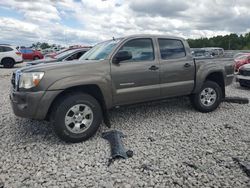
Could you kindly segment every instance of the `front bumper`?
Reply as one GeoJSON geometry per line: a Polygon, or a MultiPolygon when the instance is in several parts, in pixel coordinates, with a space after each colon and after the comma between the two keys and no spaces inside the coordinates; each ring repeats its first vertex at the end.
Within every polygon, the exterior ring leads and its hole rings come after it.
{"type": "Polygon", "coordinates": [[[238,83],[239,81],[241,85],[245,86],[250,87],[250,76],[237,75],[236,80],[237,78],[238,83]]]}
{"type": "Polygon", "coordinates": [[[20,92],[12,91],[10,95],[10,97],[11,105],[15,115],[21,117],[41,120],[45,119],[48,112],[49,108],[51,105],[56,96],[61,92],[61,90],[58,90],[54,91],[48,91],[28,92],[20,92]]]}
{"type": "Polygon", "coordinates": [[[237,77],[237,80],[249,80],[250,82],[250,76],[237,75],[236,79],[237,77]]]}

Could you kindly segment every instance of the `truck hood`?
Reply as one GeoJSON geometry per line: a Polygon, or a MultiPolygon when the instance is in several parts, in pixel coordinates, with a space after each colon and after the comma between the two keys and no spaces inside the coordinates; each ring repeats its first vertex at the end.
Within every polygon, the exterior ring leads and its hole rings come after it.
{"type": "Polygon", "coordinates": [[[68,61],[57,63],[59,62],[43,63],[38,63],[37,65],[24,67],[18,70],[22,72],[44,72],[62,69],[65,69],[66,72],[68,68],[71,68],[81,66],[85,66],[85,64],[100,62],[96,60],[84,60],[78,61],[80,60],[76,60],[74,61],[68,61]]]}
{"type": "Polygon", "coordinates": [[[26,66],[36,65],[46,63],[51,63],[59,61],[56,59],[51,58],[47,58],[45,59],[37,60],[29,62],[28,62],[26,66]]]}

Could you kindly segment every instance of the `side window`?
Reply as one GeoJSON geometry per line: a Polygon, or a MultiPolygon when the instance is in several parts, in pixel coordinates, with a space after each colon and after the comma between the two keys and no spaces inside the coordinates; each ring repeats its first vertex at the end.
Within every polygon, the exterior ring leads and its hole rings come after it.
{"type": "Polygon", "coordinates": [[[69,61],[77,59],[77,54],[79,53],[77,53],[70,55],[67,59],[66,57],[66,61],[69,61]]]}
{"type": "Polygon", "coordinates": [[[3,46],[2,49],[3,47],[3,52],[6,52],[13,51],[13,49],[9,47],[3,46]]]}
{"type": "Polygon", "coordinates": [[[76,58],[77,59],[78,59],[86,52],[84,51],[80,51],[82,52],[78,52],[76,58]]]}
{"type": "Polygon", "coordinates": [[[127,42],[124,45],[119,51],[127,51],[132,54],[132,59],[128,61],[147,61],[154,60],[154,55],[153,44],[151,39],[143,38],[145,39],[134,39],[127,42]]]}
{"type": "Polygon", "coordinates": [[[3,52],[3,48],[4,47],[0,46],[0,52],[3,52]]]}
{"type": "Polygon", "coordinates": [[[180,40],[170,39],[158,39],[160,50],[161,55],[161,59],[172,59],[185,57],[186,55],[185,49],[183,44],[180,40]]]}

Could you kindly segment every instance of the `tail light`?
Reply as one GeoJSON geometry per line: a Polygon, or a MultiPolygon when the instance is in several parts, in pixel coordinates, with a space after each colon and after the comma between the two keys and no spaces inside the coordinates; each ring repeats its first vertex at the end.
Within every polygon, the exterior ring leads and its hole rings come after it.
{"type": "Polygon", "coordinates": [[[20,52],[16,52],[17,55],[21,56],[23,54],[20,52]]]}

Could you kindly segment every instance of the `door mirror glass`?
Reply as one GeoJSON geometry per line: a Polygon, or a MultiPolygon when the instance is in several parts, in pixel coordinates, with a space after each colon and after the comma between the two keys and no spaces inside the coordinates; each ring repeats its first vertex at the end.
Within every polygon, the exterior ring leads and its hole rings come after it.
{"type": "Polygon", "coordinates": [[[131,52],[127,51],[119,51],[114,58],[114,61],[113,62],[118,64],[119,62],[132,59],[132,55],[131,52]]]}

